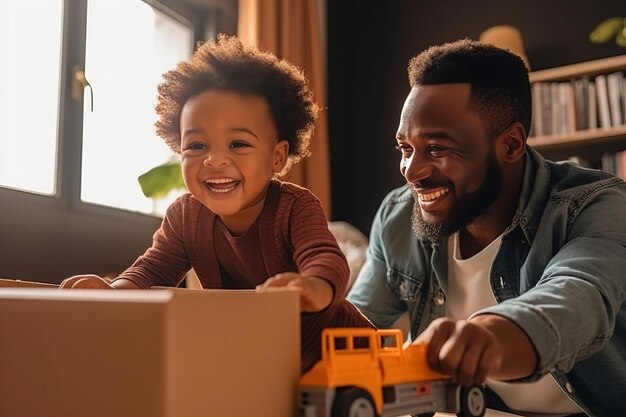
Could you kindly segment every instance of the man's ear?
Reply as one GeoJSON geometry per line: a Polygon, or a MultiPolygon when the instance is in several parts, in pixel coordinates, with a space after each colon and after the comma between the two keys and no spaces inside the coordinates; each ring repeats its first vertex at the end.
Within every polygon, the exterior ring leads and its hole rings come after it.
{"type": "Polygon", "coordinates": [[[501,145],[500,150],[501,161],[508,163],[513,163],[522,159],[525,153],[526,145],[526,133],[522,124],[518,122],[515,122],[501,134],[500,141],[501,145]]]}
{"type": "Polygon", "coordinates": [[[288,158],[289,146],[289,142],[286,140],[281,140],[275,145],[274,150],[274,154],[273,173],[280,173],[286,165],[288,158]]]}

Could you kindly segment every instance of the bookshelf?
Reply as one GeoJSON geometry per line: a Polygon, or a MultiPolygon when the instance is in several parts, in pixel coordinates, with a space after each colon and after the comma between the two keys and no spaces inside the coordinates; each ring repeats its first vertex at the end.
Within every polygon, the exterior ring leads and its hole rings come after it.
{"type": "Polygon", "coordinates": [[[626,150],[626,54],[623,55],[531,72],[529,77],[533,90],[533,128],[528,143],[549,159],[560,160],[575,156],[583,157],[592,167],[601,167],[603,155],[626,150]]]}

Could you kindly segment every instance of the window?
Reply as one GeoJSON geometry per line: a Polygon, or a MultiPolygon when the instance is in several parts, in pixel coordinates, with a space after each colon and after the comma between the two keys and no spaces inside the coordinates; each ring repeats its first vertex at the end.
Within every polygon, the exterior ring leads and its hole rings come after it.
{"type": "Polygon", "coordinates": [[[56,192],[57,126],[59,111],[60,68],[63,0],[31,0],[26,2],[18,1],[0,1],[0,78],[0,186],[51,195],[56,192]]]}
{"type": "Polygon", "coordinates": [[[192,24],[155,2],[149,4],[141,0],[31,0],[27,2],[2,0],[0,6],[0,92],[0,186],[60,198],[63,194],[76,205],[82,202],[159,215],[163,213],[175,196],[156,202],[144,196],[137,180],[139,175],[173,157],[173,152],[154,134],[156,88],[162,79],[162,74],[190,55],[193,43],[192,24]],[[90,86],[84,90],[82,109],[62,93],[62,68],[81,69],[90,86]],[[72,126],[63,126],[62,114],[70,115],[70,124],[75,124],[79,138],[72,137],[72,126]],[[63,183],[60,175],[79,174],[79,178],[63,183]],[[76,147],[71,159],[60,151],[67,147],[76,147]],[[67,23],[83,18],[83,24],[67,23]],[[81,45],[85,48],[84,58],[80,56],[81,45]],[[70,52],[62,54],[64,46],[70,52]]]}
{"type": "MultiPolygon", "coordinates": [[[[149,245],[168,201],[162,201],[154,212],[154,202],[142,194],[137,177],[148,169],[166,162],[172,153],[154,133],[156,87],[163,74],[191,52],[193,43],[217,32],[221,8],[205,0],[0,0],[0,277],[56,283],[76,274],[92,273],[112,277],[129,266],[149,245]],[[85,78],[93,88],[93,113],[91,109],[91,90],[82,88],[85,78]]],[[[229,13],[236,9],[236,4],[229,1],[229,13]]]]}
{"type": "Polygon", "coordinates": [[[116,0],[88,0],[85,73],[93,92],[93,112],[89,88],[85,90],[83,132],[81,201],[150,213],[154,210],[161,214],[173,199],[160,200],[158,206],[153,206],[153,201],[142,194],[137,178],[143,173],[154,167],[167,161],[174,154],[154,132],[155,113],[154,107],[158,84],[162,81],[162,74],[190,55],[192,42],[192,33],[190,27],[140,1],[116,0]]]}

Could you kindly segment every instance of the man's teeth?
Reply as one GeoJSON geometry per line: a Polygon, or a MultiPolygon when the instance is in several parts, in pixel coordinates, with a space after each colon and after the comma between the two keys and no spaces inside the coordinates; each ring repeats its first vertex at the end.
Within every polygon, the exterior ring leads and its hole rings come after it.
{"type": "Polygon", "coordinates": [[[438,190],[434,192],[430,193],[423,194],[419,194],[419,197],[420,201],[427,202],[431,201],[442,196],[448,192],[449,191],[446,187],[446,189],[438,190]]]}

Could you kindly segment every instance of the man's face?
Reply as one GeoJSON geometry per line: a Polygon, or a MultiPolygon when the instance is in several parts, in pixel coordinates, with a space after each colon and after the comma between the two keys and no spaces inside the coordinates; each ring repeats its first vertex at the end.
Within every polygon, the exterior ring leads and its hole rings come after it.
{"type": "Polygon", "coordinates": [[[441,85],[418,86],[412,89],[404,104],[397,134],[397,145],[402,154],[400,170],[411,187],[415,203],[413,214],[413,227],[417,237],[436,241],[469,225],[478,218],[485,215],[500,195],[502,179],[502,171],[495,154],[493,144],[487,137],[488,127],[475,111],[468,108],[470,88],[469,84],[445,84],[441,85]]]}

